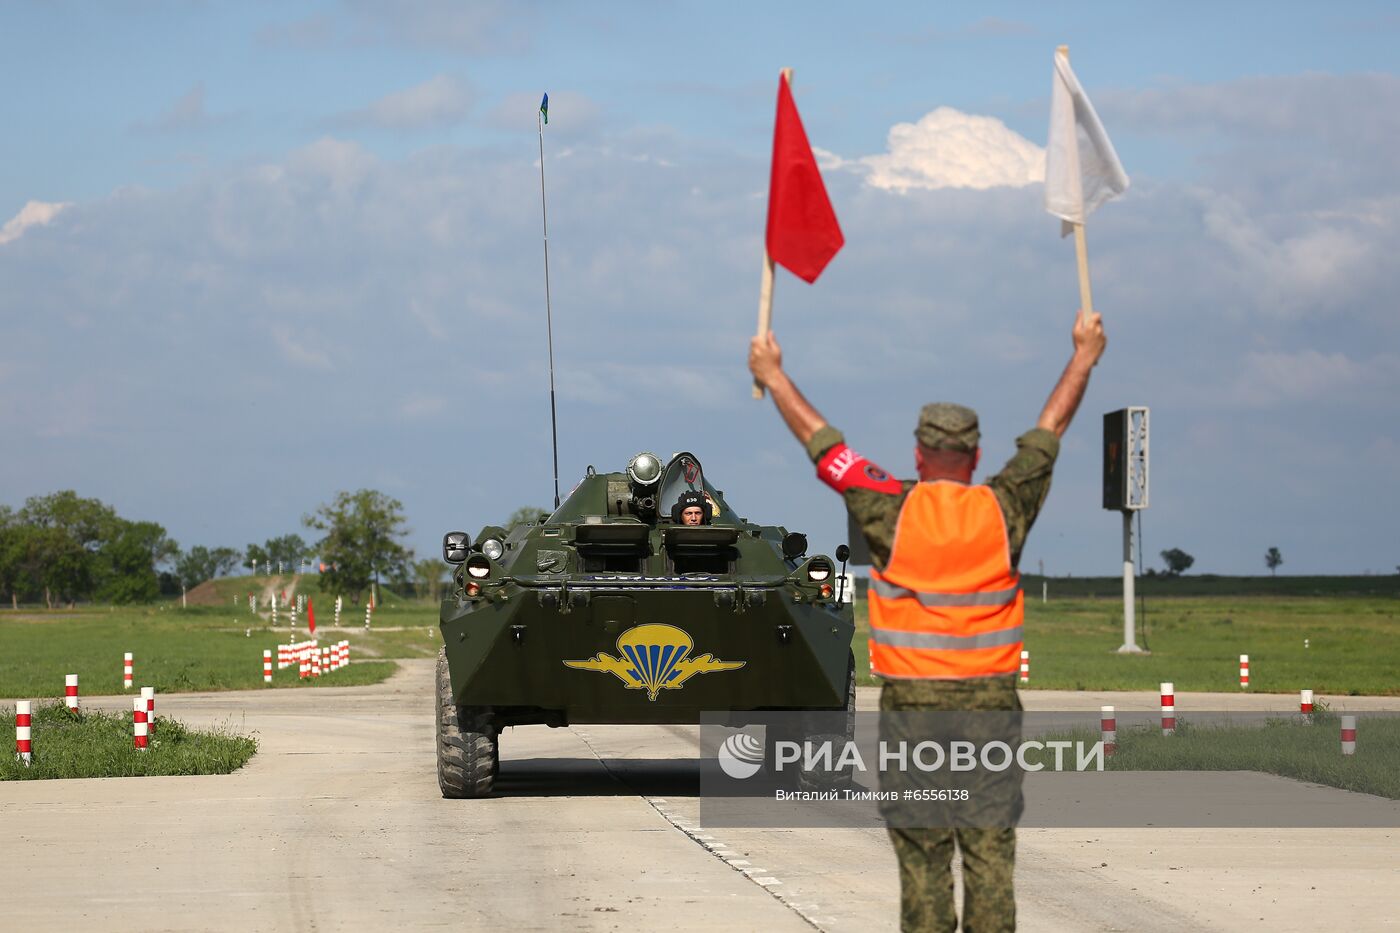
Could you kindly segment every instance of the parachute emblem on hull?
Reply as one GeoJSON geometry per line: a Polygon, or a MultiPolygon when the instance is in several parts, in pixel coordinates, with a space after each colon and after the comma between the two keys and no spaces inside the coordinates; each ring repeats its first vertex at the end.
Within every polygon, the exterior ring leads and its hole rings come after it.
{"type": "Polygon", "coordinates": [[[697,674],[735,670],[745,666],[746,661],[719,661],[711,653],[690,657],[694,644],[692,637],[685,631],[674,626],[654,623],[635,626],[623,632],[616,641],[618,657],[602,652],[587,660],[563,661],[565,667],[611,673],[624,683],[627,689],[646,690],[649,701],[655,701],[659,692],[664,689],[679,689],[688,679],[697,674]]]}

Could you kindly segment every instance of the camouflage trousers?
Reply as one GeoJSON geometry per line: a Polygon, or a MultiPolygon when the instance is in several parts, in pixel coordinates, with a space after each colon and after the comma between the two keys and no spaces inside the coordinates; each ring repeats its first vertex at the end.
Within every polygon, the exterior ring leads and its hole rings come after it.
{"type": "MultiPolygon", "coordinates": [[[[964,899],[962,925],[963,933],[986,933],[1015,930],[1014,868],[1015,828],[989,827],[900,827],[892,825],[888,831],[899,862],[901,890],[901,929],[905,931],[957,931],[958,925],[951,865],[956,849],[962,855],[964,899]]],[[[1012,676],[958,681],[887,681],[881,695],[881,711],[1019,711],[1021,707],[1012,676]]],[[[1019,779],[1015,789],[1019,814],[1019,779]]]]}

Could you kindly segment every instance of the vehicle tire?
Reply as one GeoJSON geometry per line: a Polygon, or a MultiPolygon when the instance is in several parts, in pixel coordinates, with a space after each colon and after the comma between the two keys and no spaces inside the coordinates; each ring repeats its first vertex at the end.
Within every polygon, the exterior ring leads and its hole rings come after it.
{"type": "Polygon", "coordinates": [[[498,769],[498,751],[497,736],[488,710],[456,706],[453,699],[444,647],[439,653],[436,669],[436,739],[438,781],[443,798],[455,799],[484,797],[491,794],[498,769]]]}
{"type": "Polygon", "coordinates": [[[800,723],[784,727],[772,726],[766,730],[765,747],[765,765],[770,774],[779,778],[781,786],[809,791],[830,790],[851,787],[855,781],[853,775],[843,772],[808,771],[789,765],[780,772],[776,770],[775,747],[778,741],[809,741],[816,743],[831,742],[837,755],[846,743],[855,739],[855,703],[856,699],[854,657],[853,652],[848,655],[848,666],[846,682],[846,699],[844,711],[814,711],[804,716],[800,723]]]}

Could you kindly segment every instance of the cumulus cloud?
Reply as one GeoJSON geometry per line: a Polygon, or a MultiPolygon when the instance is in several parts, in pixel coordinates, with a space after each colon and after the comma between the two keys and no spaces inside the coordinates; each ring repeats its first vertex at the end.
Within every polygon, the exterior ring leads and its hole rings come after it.
{"type": "Polygon", "coordinates": [[[1361,361],[1341,351],[1325,352],[1313,349],[1298,351],[1255,351],[1245,355],[1225,397],[1219,401],[1243,408],[1274,408],[1304,404],[1323,406],[1354,400],[1359,393],[1393,392],[1400,381],[1400,355],[1386,352],[1361,361]]]}
{"type": "Polygon", "coordinates": [[[345,113],[334,119],[336,124],[346,126],[366,126],[390,129],[422,129],[452,125],[464,119],[472,107],[473,95],[464,82],[447,75],[439,75],[415,86],[385,95],[364,108],[345,113]]]}
{"type": "Polygon", "coordinates": [[[70,206],[70,202],[44,202],[30,199],[20,211],[0,228],[0,246],[18,239],[31,227],[47,225],[62,211],[70,206]]]}
{"type": "Polygon", "coordinates": [[[205,104],[205,87],[201,81],[179,97],[154,119],[139,121],[133,124],[132,128],[142,132],[165,133],[184,131],[201,128],[213,123],[217,120],[207,112],[205,104]]]}
{"type": "Polygon", "coordinates": [[[888,152],[857,160],[867,172],[866,183],[881,189],[904,192],[912,189],[1022,187],[1044,180],[1044,150],[1013,131],[995,117],[967,114],[946,106],[931,111],[915,123],[898,123],[888,131],[888,152]]]}

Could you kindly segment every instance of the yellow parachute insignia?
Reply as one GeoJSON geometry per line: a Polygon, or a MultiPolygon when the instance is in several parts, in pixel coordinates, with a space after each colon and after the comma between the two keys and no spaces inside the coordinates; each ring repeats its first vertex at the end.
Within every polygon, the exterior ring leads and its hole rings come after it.
{"type": "Polygon", "coordinates": [[[600,652],[591,659],[562,662],[570,668],[611,673],[623,682],[628,689],[645,689],[650,701],[655,701],[661,689],[679,689],[688,679],[696,674],[735,670],[746,666],[744,661],[718,661],[709,652],[694,658],[688,656],[695,645],[690,635],[677,627],[663,624],[642,624],[627,630],[620,635],[616,643],[619,658],[600,652]]]}

